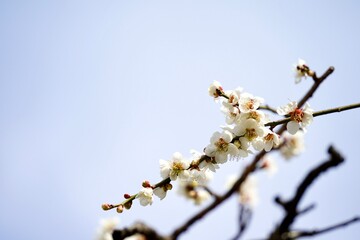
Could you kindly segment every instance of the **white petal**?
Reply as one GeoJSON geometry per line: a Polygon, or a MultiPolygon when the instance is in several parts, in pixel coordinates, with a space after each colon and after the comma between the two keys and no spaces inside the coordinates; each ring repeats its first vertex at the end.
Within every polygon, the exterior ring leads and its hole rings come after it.
{"type": "Polygon", "coordinates": [[[291,121],[287,123],[287,129],[289,133],[293,135],[296,134],[297,131],[299,130],[300,126],[298,122],[294,121],[291,121]]]}
{"type": "Polygon", "coordinates": [[[223,140],[228,143],[231,142],[232,138],[233,138],[232,134],[228,131],[224,131],[222,135],[223,140]]]}
{"type": "Polygon", "coordinates": [[[217,149],[216,146],[215,146],[211,144],[209,145],[205,148],[205,154],[210,157],[214,157],[217,149]]]}
{"type": "Polygon", "coordinates": [[[230,143],[228,146],[228,152],[231,156],[235,156],[239,154],[239,150],[238,149],[235,145],[230,143]]]}
{"type": "Polygon", "coordinates": [[[226,162],[227,160],[227,155],[226,153],[222,153],[216,152],[215,157],[216,162],[222,164],[226,162]]]}

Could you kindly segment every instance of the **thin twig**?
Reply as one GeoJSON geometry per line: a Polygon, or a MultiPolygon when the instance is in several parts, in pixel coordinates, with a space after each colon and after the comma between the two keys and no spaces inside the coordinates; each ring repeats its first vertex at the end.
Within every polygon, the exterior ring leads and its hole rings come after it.
{"type": "MultiPolygon", "coordinates": [[[[316,117],[332,113],[339,112],[340,112],[353,109],[358,108],[360,107],[360,103],[354,103],[356,104],[352,104],[329,109],[318,111],[313,113],[313,117],[316,117]]],[[[273,128],[276,126],[289,122],[292,119],[289,117],[283,119],[271,122],[266,123],[265,126],[269,126],[273,128]]]]}
{"type": "MultiPolygon", "coordinates": [[[[325,73],[319,78],[316,75],[316,73],[314,73],[313,80],[314,80],[314,84],[313,85],[309,90],[301,99],[298,103],[298,108],[301,108],[313,95],[320,85],[329,75],[333,73],[335,69],[331,66],[332,67],[329,67],[325,73]]],[[[283,133],[286,129],[286,125],[284,125],[279,129],[278,133],[279,135],[283,133]]]]}
{"type": "Polygon", "coordinates": [[[329,232],[337,229],[354,223],[360,221],[360,217],[358,216],[355,217],[349,220],[324,228],[319,230],[305,231],[299,231],[298,234],[298,238],[303,237],[308,237],[317,235],[329,232]]]}
{"type": "Polygon", "coordinates": [[[273,108],[267,104],[265,105],[259,106],[259,109],[266,110],[267,110],[273,113],[277,114],[277,110],[274,108],[273,108]]]}

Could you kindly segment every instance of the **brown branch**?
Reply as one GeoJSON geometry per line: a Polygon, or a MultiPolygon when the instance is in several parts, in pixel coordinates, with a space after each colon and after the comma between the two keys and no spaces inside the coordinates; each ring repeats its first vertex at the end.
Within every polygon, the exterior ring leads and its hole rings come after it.
{"type": "Polygon", "coordinates": [[[316,179],[323,173],[329,169],[337,166],[345,160],[331,145],[327,151],[330,155],[330,159],[324,162],[317,167],[310,171],[305,178],[298,187],[294,197],[290,200],[286,202],[281,201],[279,197],[276,198],[276,202],[280,204],[284,209],[286,213],[282,221],[270,235],[269,240],[276,240],[283,239],[284,234],[289,232],[291,226],[301,211],[296,210],[300,201],[309,187],[314,181],[316,179]]]}
{"type": "MultiPolygon", "coordinates": [[[[301,108],[313,95],[320,85],[328,76],[334,72],[335,68],[331,66],[332,67],[329,67],[325,73],[319,78],[315,75],[317,74],[315,72],[313,76],[314,83],[313,85],[305,95],[301,99],[298,103],[298,108],[301,108]]],[[[284,125],[279,129],[278,133],[279,135],[285,131],[286,129],[286,125],[284,125]]]]}
{"type": "Polygon", "coordinates": [[[234,237],[231,239],[236,240],[237,240],[241,238],[241,237],[245,231],[250,222],[252,215],[252,209],[246,206],[247,205],[239,204],[240,209],[238,223],[238,231],[234,237]]]}
{"type": "Polygon", "coordinates": [[[230,197],[233,193],[237,192],[242,183],[243,183],[248,176],[252,172],[256,169],[257,164],[266,153],[265,151],[262,151],[256,155],[253,161],[250,165],[246,167],[240,178],[235,182],[231,189],[228,190],[225,194],[221,196],[217,199],[211,204],[207,207],[196,214],[187,221],[181,226],[174,230],[170,237],[171,240],[175,240],[191,226],[196,222],[201,219],[210,212],[221,204],[230,197]]]}
{"type": "Polygon", "coordinates": [[[267,104],[265,105],[259,106],[259,109],[266,110],[267,110],[275,114],[277,114],[277,110],[274,108],[273,108],[267,104]]]}
{"type": "Polygon", "coordinates": [[[140,223],[135,223],[132,227],[126,228],[119,230],[114,230],[112,236],[114,240],[122,240],[128,237],[132,236],[136,234],[140,234],[144,236],[146,240],[168,240],[168,238],[164,237],[159,234],[152,228],[143,223],[138,222],[140,223]]]}
{"type": "Polygon", "coordinates": [[[354,223],[360,221],[360,217],[358,216],[355,217],[351,219],[328,227],[318,230],[306,231],[302,231],[298,232],[297,238],[304,237],[308,237],[317,235],[329,232],[330,231],[336,230],[339,228],[341,228],[354,223]]]}
{"type": "MultiPolygon", "coordinates": [[[[352,104],[329,109],[318,111],[313,113],[313,117],[316,117],[324,115],[333,113],[340,112],[353,109],[358,108],[360,107],[360,103],[354,103],[356,104],[352,104]]],[[[284,124],[290,121],[291,119],[292,118],[289,117],[279,120],[266,123],[265,126],[269,126],[273,128],[277,126],[278,125],[284,124]]]]}

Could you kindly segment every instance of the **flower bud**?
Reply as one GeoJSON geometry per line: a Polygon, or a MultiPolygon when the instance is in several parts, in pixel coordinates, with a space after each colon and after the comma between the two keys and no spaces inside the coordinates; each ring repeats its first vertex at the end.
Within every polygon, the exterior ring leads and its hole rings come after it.
{"type": "Polygon", "coordinates": [[[113,206],[114,205],[110,204],[104,203],[106,204],[102,204],[102,209],[106,211],[107,210],[109,210],[113,208],[113,206]]]}
{"type": "Polygon", "coordinates": [[[165,185],[165,189],[168,190],[172,190],[173,187],[172,184],[169,183],[165,185]]]}
{"type": "Polygon", "coordinates": [[[124,197],[126,199],[128,199],[132,196],[130,194],[126,193],[125,192],[124,197]]]}
{"type": "Polygon", "coordinates": [[[116,210],[118,213],[122,213],[124,209],[124,206],[123,205],[119,205],[116,210]]]}
{"type": "Polygon", "coordinates": [[[130,209],[132,205],[132,201],[129,201],[125,203],[124,206],[128,211],[130,209]]]}
{"type": "Polygon", "coordinates": [[[145,180],[144,182],[143,180],[142,187],[147,188],[151,187],[151,185],[149,181],[147,180],[145,180]]]}

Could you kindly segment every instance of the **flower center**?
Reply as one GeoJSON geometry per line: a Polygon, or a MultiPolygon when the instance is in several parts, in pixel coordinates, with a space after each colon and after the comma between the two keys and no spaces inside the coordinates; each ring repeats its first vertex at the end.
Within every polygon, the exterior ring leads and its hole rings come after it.
{"type": "Polygon", "coordinates": [[[217,146],[218,151],[227,152],[228,148],[228,144],[223,138],[219,138],[219,139],[215,144],[216,148],[217,146]]]}
{"type": "Polygon", "coordinates": [[[261,118],[260,120],[260,115],[255,111],[253,111],[249,113],[249,117],[247,117],[255,120],[258,122],[260,122],[261,118]]]}
{"type": "Polygon", "coordinates": [[[257,136],[256,130],[254,128],[248,129],[250,128],[247,128],[245,133],[245,137],[249,140],[250,140],[250,141],[255,139],[257,136]]]}
{"type": "Polygon", "coordinates": [[[253,109],[254,107],[254,99],[250,99],[246,104],[247,109],[253,109]]]}
{"type": "Polygon", "coordinates": [[[302,122],[302,119],[304,115],[304,113],[302,109],[297,108],[292,112],[290,112],[290,115],[291,119],[298,122],[302,122]]]}
{"type": "Polygon", "coordinates": [[[270,134],[267,134],[264,138],[265,141],[269,142],[273,141],[274,137],[273,134],[269,133],[270,134]]]}
{"type": "Polygon", "coordinates": [[[174,162],[172,166],[172,168],[173,172],[177,175],[183,171],[183,167],[182,163],[178,162],[174,162]]]}

